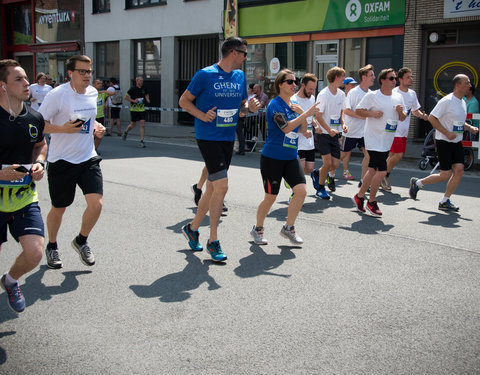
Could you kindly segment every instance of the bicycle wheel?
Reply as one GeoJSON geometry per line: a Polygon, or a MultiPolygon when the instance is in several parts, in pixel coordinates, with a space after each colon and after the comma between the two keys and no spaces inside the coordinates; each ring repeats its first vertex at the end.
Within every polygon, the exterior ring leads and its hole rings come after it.
{"type": "Polygon", "coordinates": [[[473,148],[467,147],[465,148],[464,149],[464,170],[468,170],[473,166],[474,162],[474,153],[472,149],[473,148]]]}
{"type": "Polygon", "coordinates": [[[419,168],[420,170],[424,170],[426,169],[428,164],[428,160],[427,159],[424,159],[420,160],[419,164],[419,168]]]}

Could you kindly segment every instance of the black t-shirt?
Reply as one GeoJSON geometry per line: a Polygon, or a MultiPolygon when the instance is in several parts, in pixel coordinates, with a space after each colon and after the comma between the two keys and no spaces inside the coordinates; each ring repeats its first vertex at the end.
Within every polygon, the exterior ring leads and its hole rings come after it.
{"type": "Polygon", "coordinates": [[[147,90],[143,87],[139,88],[138,86],[133,86],[127,92],[131,99],[136,100],[134,99],[141,98],[145,98],[146,94],[147,96],[148,94],[147,90]]]}
{"type": "Polygon", "coordinates": [[[0,106],[0,165],[5,164],[31,164],[35,161],[32,159],[32,154],[35,144],[41,142],[44,138],[44,128],[45,124],[42,115],[24,104],[24,108],[19,116],[12,121],[11,115],[0,106]]]}

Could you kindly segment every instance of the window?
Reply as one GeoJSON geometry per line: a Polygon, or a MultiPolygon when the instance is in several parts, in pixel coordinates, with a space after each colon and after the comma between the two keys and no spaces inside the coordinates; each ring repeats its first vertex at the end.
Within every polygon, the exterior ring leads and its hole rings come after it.
{"type": "Polygon", "coordinates": [[[126,0],[126,6],[125,4],[126,9],[138,8],[145,7],[161,5],[165,5],[167,4],[167,0],[126,0]]]}
{"type": "Polygon", "coordinates": [[[153,40],[144,40],[135,42],[135,76],[141,76],[145,78],[161,78],[161,39],[155,39],[153,40]]]}
{"type": "Polygon", "coordinates": [[[101,78],[106,79],[113,76],[115,77],[119,77],[119,42],[107,42],[103,43],[96,43],[95,75],[97,78],[101,78]]]}
{"type": "Polygon", "coordinates": [[[110,12],[110,0],[93,0],[92,9],[94,14],[97,13],[103,13],[110,12]]]}

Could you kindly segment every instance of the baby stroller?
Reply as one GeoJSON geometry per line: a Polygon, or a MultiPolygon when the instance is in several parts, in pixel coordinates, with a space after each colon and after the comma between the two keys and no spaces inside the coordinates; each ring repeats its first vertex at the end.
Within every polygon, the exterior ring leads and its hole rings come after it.
{"type": "MultiPolygon", "coordinates": [[[[431,174],[433,174],[436,169],[439,165],[435,141],[435,129],[432,129],[427,135],[425,139],[424,144],[422,151],[422,158],[419,163],[419,167],[421,170],[425,170],[429,164],[433,167],[431,174]]],[[[474,153],[472,148],[467,146],[471,144],[470,139],[470,133],[465,131],[464,135],[464,139],[462,143],[464,147],[464,170],[469,170],[473,166],[474,162],[474,153]]]]}

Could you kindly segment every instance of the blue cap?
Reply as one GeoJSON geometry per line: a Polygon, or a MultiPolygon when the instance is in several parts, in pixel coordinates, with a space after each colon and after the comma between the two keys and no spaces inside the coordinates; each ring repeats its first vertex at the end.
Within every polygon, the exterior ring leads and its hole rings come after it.
{"type": "Polygon", "coordinates": [[[344,85],[349,84],[355,84],[359,83],[355,81],[354,78],[350,77],[348,77],[344,79],[343,83],[344,85]]]}

